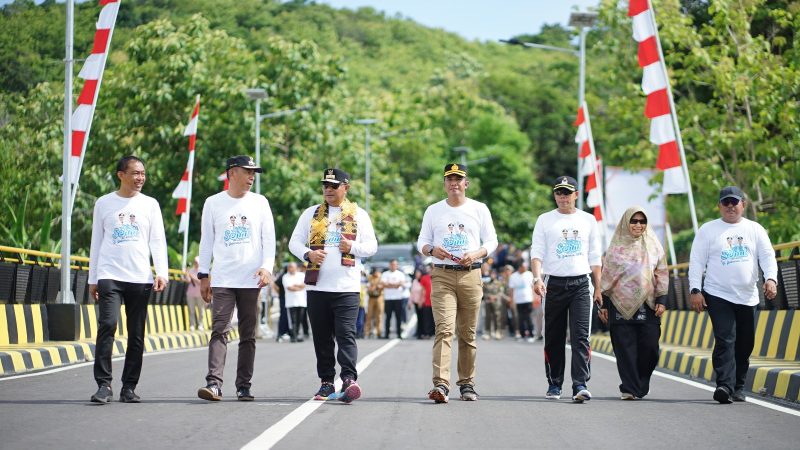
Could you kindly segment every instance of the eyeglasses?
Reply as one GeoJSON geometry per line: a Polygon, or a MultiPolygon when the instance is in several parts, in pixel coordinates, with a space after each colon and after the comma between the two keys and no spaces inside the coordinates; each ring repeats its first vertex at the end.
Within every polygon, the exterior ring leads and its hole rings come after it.
{"type": "Polygon", "coordinates": [[[720,201],[720,204],[726,207],[731,206],[736,206],[739,204],[740,200],[735,198],[725,198],[720,201]]]}
{"type": "Polygon", "coordinates": [[[323,188],[325,188],[338,189],[341,185],[341,183],[323,182],[322,183],[323,188]]]}
{"type": "Polygon", "coordinates": [[[571,195],[574,191],[571,191],[567,189],[556,189],[554,192],[556,195],[565,196],[571,195]]]}
{"type": "Polygon", "coordinates": [[[629,223],[633,225],[635,224],[639,224],[646,225],[647,223],[647,219],[636,219],[632,218],[629,223]]]}

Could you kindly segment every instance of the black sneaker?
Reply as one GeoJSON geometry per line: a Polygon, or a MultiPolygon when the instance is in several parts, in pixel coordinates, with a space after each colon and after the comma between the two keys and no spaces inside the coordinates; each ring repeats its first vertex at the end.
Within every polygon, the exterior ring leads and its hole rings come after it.
{"type": "Polygon", "coordinates": [[[125,403],[140,403],[141,399],[134,391],[133,387],[123,387],[121,391],[119,401],[125,403]]]}
{"type": "Polygon", "coordinates": [[[477,401],[479,395],[475,391],[473,385],[466,384],[460,386],[460,399],[463,401],[477,401]]]}
{"type": "Polygon", "coordinates": [[[736,390],[735,390],[731,397],[734,402],[744,402],[746,401],[746,397],[743,391],[743,389],[738,389],[736,390]]]}
{"type": "Polygon", "coordinates": [[[222,398],[221,390],[218,385],[212,384],[208,384],[207,386],[202,388],[198,389],[198,397],[205,400],[210,401],[220,401],[222,398]]]}
{"type": "Polygon", "coordinates": [[[723,386],[718,386],[714,392],[713,398],[721,404],[728,404],[732,403],[731,395],[728,389],[723,386]]]}
{"type": "Polygon", "coordinates": [[[249,388],[244,388],[244,387],[238,389],[236,394],[239,401],[254,401],[254,397],[251,393],[249,388]]]}
{"type": "Polygon", "coordinates": [[[314,396],[314,400],[318,400],[323,401],[327,400],[331,395],[335,393],[335,385],[331,382],[322,382],[320,388],[314,396]]]}
{"type": "Polygon", "coordinates": [[[362,392],[359,386],[355,380],[347,378],[343,380],[342,387],[338,396],[338,400],[348,404],[361,397],[362,392]]]}
{"type": "Polygon", "coordinates": [[[98,403],[103,403],[101,404],[110,403],[113,399],[113,393],[109,385],[101,385],[98,389],[96,393],[91,396],[91,402],[98,403]]]}
{"type": "Polygon", "coordinates": [[[439,384],[432,389],[428,394],[428,398],[432,400],[438,404],[444,403],[448,403],[448,398],[449,390],[444,384],[439,384]]]}

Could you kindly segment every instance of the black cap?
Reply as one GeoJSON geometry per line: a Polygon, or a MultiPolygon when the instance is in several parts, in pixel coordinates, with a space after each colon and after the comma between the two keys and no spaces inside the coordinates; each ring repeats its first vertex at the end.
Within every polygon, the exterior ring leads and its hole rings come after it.
{"type": "Polygon", "coordinates": [[[741,189],[735,186],[727,186],[720,190],[719,200],[721,201],[726,198],[736,198],[737,200],[741,200],[745,198],[745,195],[741,189]]]}
{"type": "Polygon", "coordinates": [[[577,181],[573,177],[567,176],[560,176],[555,180],[553,189],[554,191],[561,188],[567,189],[573,192],[577,190],[577,181]]]}
{"type": "Polygon", "coordinates": [[[321,182],[326,183],[334,183],[338,184],[341,183],[345,184],[349,184],[350,175],[343,170],[336,168],[328,168],[324,170],[323,175],[321,182]]]}
{"type": "Polygon", "coordinates": [[[444,177],[451,175],[455,175],[463,177],[467,177],[467,166],[462,164],[450,163],[445,166],[444,171],[444,177]]]}
{"type": "Polygon", "coordinates": [[[252,169],[259,173],[263,172],[262,168],[257,166],[252,158],[248,156],[244,155],[239,155],[227,159],[226,164],[226,170],[229,170],[234,167],[241,167],[247,169],[252,169]]]}

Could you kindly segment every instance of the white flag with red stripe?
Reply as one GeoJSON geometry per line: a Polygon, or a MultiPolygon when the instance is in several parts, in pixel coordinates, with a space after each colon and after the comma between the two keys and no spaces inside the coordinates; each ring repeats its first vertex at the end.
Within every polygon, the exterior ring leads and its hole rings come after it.
{"type": "Polygon", "coordinates": [[[684,172],[685,161],[681,161],[680,150],[676,142],[678,138],[676,131],[677,121],[670,106],[666,66],[661,58],[654,12],[651,7],[649,0],[629,0],[628,16],[632,17],[633,37],[639,44],[638,60],[643,72],[641,87],[647,98],[645,114],[651,121],[649,140],[660,147],[656,167],[664,172],[663,193],[668,194],[689,193],[689,184],[684,172]]]}
{"type": "Polygon", "coordinates": [[[176,214],[181,216],[178,233],[188,233],[189,225],[189,215],[192,187],[192,178],[195,155],[195,147],[200,105],[200,97],[198,94],[192,113],[190,121],[186,127],[183,135],[189,137],[189,155],[186,168],[180,181],[173,193],[172,197],[178,199],[178,203],[176,209],[176,214]]]}
{"type": "Polygon", "coordinates": [[[223,181],[223,190],[228,190],[229,188],[229,181],[227,177],[227,172],[228,171],[224,172],[216,178],[220,181],[223,181]]]}
{"type": "Polygon", "coordinates": [[[602,222],[602,206],[603,202],[602,189],[599,182],[600,170],[599,162],[594,151],[590,119],[589,120],[588,108],[585,103],[579,108],[576,120],[574,124],[578,129],[575,140],[579,144],[581,145],[579,155],[580,159],[579,172],[578,177],[587,177],[585,188],[587,206],[596,208],[595,216],[598,221],[602,222]]]}
{"type": "Polygon", "coordinates": [[[85,80],[81,93],[78,98],[76,107],[72,114],[71,125],[72,142],[71,155],[72,160],[70,165],[71,169],[70,179],[72,184],[76,184],[79,179],[83,160],[101,83],[104,69],[107,59],[111,39],[119,8],[120,0],[100,0],[99,4],[102,8],[96,23],[96,30],[91,53],[85,62],[78,76],[85,80]]]}

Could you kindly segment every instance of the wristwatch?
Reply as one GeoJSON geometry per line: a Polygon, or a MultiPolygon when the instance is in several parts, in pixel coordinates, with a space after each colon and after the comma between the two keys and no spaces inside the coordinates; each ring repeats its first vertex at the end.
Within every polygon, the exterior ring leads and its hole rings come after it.
{"type": "Polygon", "coordinates": [[[197,276],[198,279],[204,279],[209,277],[209,274],[207,273],[198,273],[197,276]]]}
{"type": "Polygon", "coordinates": [[[539,277],[533,277],[532,284],[536,284],[539,281],[541,281],[541,278],[539,277]]]}
{"type": "Polygon", "coordinates": [[[433,256],[432,254],[433,250],[435,247],[431,245],[429,250],[428,252],[428,256],[433,256]]]}
{"type": "Polygon", "coordinates": [[[309,253],[311,252],[307,252],[303,255],[303,259],[307,262],[311,262],[309,257],[309,253]]]}
{"type": "Polygon", "coordinates": [[[701,290],[697,288],[694,288],[690,290],[690,294],[692,294],[692,295],[701,293],[701,290]]]}

